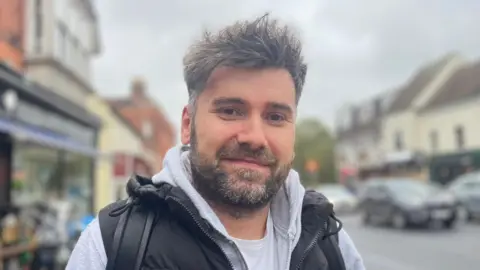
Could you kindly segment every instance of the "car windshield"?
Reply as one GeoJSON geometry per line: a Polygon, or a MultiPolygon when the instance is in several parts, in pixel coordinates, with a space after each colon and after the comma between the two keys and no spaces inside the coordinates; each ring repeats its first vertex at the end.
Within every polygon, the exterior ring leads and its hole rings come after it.
{"type": "Polygon", "coordinates": [[[352,196],[348,190],[345,187],[341,186],[325,186],[317,189],[317,191],[321,193],[327,197],[341,197],[352,196]]]}
{"type": "Polygon", "coordinates": [[[480,173],[475,173],[473,174],[465,175],[454,181],[449,185],[449,189],[458,192],[463,193],[461,192],[474,193],[480,193],[480,173]]]}
{"type": "Polygon", "coordinates": [[[405,180],[392,180],[387,183],[387,187],[397,196],[402,198],[406,197],[413,198],[411,197],[421,198],[425,198],[431,194],[439,191],[441,187],[431,184],[416,180],[411,180],[407,179],[405,180]]]}

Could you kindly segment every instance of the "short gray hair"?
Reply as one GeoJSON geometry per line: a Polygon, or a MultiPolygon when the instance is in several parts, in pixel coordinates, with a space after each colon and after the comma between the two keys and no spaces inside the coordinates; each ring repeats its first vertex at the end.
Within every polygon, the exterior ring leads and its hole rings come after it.
{"type": "Polygon", "coordinates": [[[221,30],[216,34],[206,31],[201,40],[191,46],[183,59],[184,71],[184,78],[187,85],[189,96],[189,104],[195,106],[197,97],[203,91],[212,72],[219,67],[232,67],[257,69],[268,68],[282,68],[287,70],[291,75],[295,85],[297,105],[301,95],[307,71],[307,66],[303,60],[301,43],[288,26],[280,26],[277,20],[269,20],[268,13],[252,21],[244,21],[238,22],[221,30]]]}

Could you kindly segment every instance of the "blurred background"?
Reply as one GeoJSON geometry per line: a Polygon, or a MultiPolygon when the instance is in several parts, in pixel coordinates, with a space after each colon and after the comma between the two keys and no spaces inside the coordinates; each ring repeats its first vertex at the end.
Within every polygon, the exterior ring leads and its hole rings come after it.
{"type": "Polygon", "coordinates": [[[158,1],[138,0],[1,0],[0,8],[0,270],[29,269],[63,269],[78,236],[100,209],[114,200],[125,198],[125,181],[133,173],[149,176],[161,170],[163,157],[167,149],[178,143],[181,108],[187,101],[187,93],[182,76],[182,57],[188,47],[206,27],[214,30],[240,19],[250,19],[267,11],[297,28],[304,43],[304,51],[309,67],[304,94],[299,106],[295,166],[307,186],[322,192],[328,197],[360,251],[369,270],[427,270],[480,269],[480,229],[480,106],[480,1],[346,0],[247,0],[243,1],[199,0],[158,1]]]}

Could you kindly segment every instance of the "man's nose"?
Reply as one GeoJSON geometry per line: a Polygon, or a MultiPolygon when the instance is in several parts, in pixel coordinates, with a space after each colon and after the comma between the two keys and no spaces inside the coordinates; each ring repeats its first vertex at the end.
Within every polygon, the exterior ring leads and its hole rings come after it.
{"type": "Polygon", "coordinates": [[[240,144],[248,144],[251,148],[256,149],[262,148],[266,146],[267,142],[265,133],[265,129],[262,117],[258,116],[259,117],[252,117],[246,121],[243,130],[237,135],[237,139],[240,144]]]}

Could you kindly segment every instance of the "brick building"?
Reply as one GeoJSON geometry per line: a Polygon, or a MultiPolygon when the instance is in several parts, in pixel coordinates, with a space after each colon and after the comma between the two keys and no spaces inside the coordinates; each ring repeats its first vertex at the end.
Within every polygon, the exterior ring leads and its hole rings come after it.
{"type": "Polygon", "coordinates": [[[154,102],[152,98],[148,95],[145,82],[140,79],[134,79],[131,84],[130,97],[122,98],[107,99],[107,102],[114,108],[142,134],[146,148],[154,150],[157,159],[155,170],[158,171],[162,168],[162,161],[166,151],[174,145],[176,141],[176,136],[174,128],[160,108],[159,105],[154,102]]]}
{"type": "Polygon", "coordinates": [[[19,71],[23,71],[24,55],[24,0],[9,0],[7,1],[0,1],[0,59],[6,62],[10,67],[19,71]]]}

